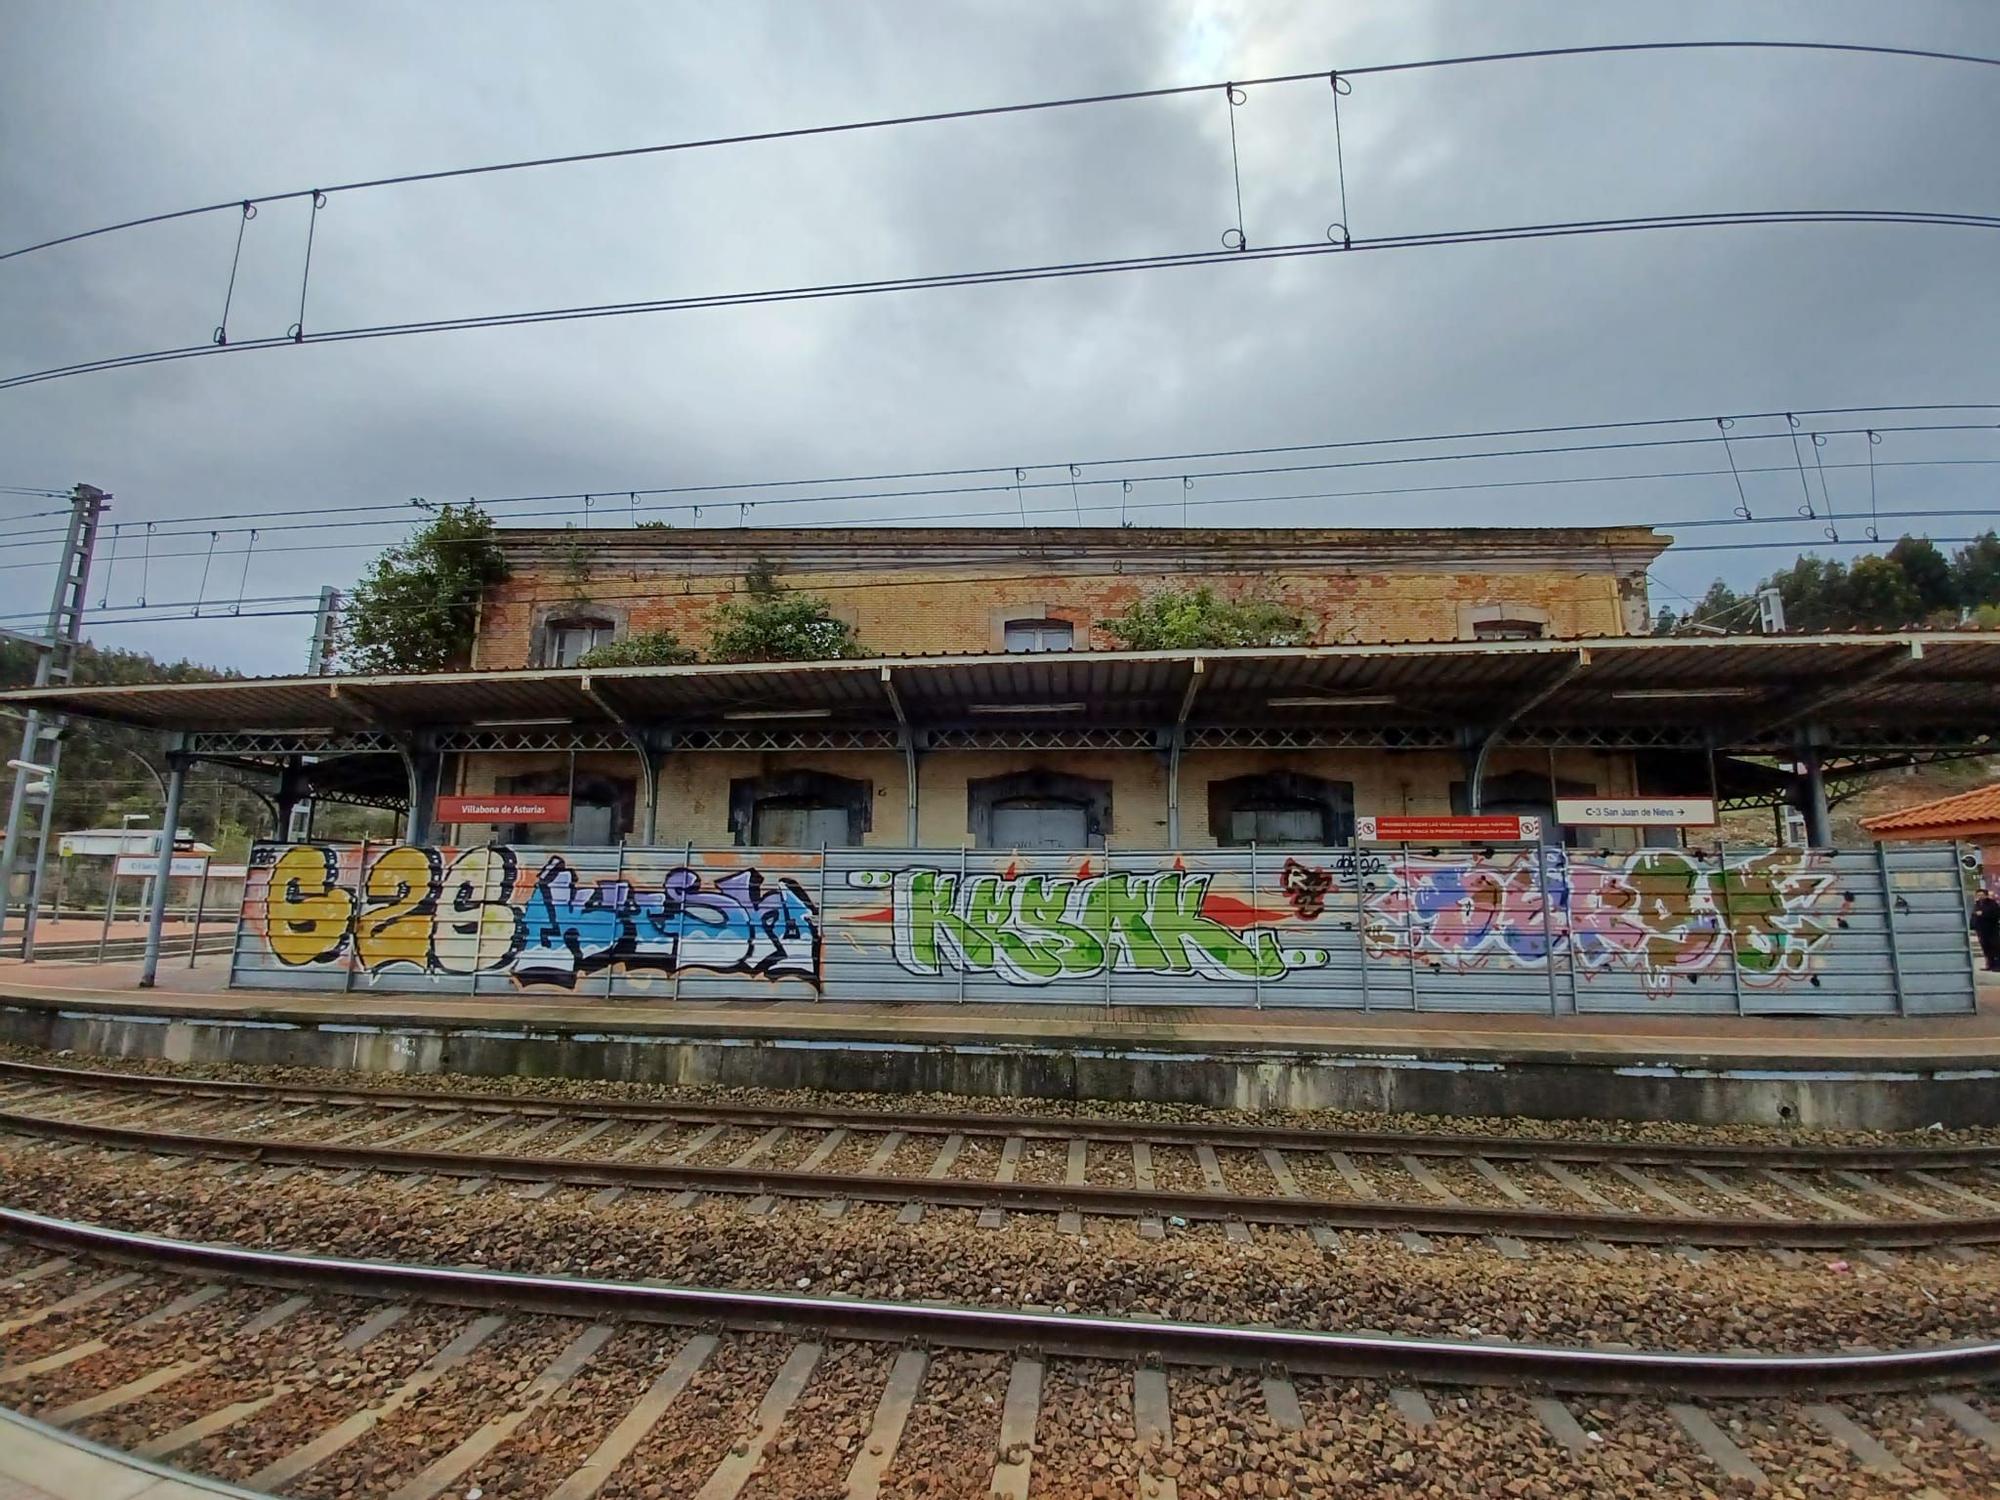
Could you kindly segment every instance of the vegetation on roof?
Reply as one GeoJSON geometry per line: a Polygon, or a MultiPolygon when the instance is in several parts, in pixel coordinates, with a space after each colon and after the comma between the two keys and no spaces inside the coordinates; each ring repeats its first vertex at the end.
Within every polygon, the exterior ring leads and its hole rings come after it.
{"type": "Polygon", "coordinates": [[[1156,588],[1128,606],[1120,615],[1096,622],[1124,650],[1173,650],[1295,646],[1311,642],[1316,628],[1299,611],[1267,597],[1221,597],[1208,585],[1189,587],[1168,585],[1156,588]]]}
{"type": "Polygon", "coordinates": [[[496,540],[492,518],[475,504],[440,506],[434,518],[404,542],[385,549],[355,586],[344,609],[339,642],[341,663],[347,670],[369,674],[440,671],[464,666],[469,661],[478,619],[478,604],[486,589],[508,577],[509,567],[496,540]]]}

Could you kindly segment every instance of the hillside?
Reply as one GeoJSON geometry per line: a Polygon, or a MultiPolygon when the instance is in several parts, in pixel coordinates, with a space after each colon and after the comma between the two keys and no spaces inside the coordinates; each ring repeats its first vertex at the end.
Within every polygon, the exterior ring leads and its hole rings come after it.
{"type": "MultiPolygon", "coordinates": [[[[157,828],[164,804],[165,753],[160,737],[144,731],[78,721],[65,739],[56,794],[56,830],[119,826],[122,813],[146,813],[148,827],[157,828]]],[[[241,860],[253,839],[270,836],[269,807],[227,769],[198,765],[190,770],[180,822],[200,840],[214,844],[223,860],[241,860]]],[[[215,681],[242,675],[183,660],[165,662],[139,651],[99,648],[87,644],[79,649],[76,677],[80,683],[119,684],[159,681],[215,681]]],[[[343,808],[326,810],[320,825],[329,834],[358,836],[364,826],[378,836],[394,832],[390,816],[343,808]]],[[[0,687],[28,686],[33,682],[36,652],[22,643],[0,640],[0,687]]],[[[0,721],[8,759],[19,752],[20,718],[8,711],[0,721]]]]}

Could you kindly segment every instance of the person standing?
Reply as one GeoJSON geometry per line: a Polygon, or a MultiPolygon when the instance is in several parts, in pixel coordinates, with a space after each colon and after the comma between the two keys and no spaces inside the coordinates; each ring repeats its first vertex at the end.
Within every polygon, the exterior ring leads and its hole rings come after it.
{"type": "Polygon", "coordinates": [[[2000,972],[2000,899],[1990,887],[1984,887],[1973,903],[1970,924],[1983,952],[1986,970],[2000,972]]]}

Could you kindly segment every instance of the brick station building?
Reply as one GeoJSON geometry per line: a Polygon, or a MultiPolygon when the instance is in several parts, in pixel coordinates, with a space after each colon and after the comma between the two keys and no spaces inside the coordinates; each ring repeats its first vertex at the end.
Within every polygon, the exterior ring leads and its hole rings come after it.
{"type": "MultiPolygon", "coordinates": [[[[1277,600],[1306,620],[1305,645],[1601,639],[1647,632],[1646,570],[1668,541],[1645,527],[1439,530],[917,529],[502,531],[511,576],[483,600],[471,667],[479,672],[568,667],[594,645],[661,628],[702,649],[716,604],[738,591],[754,562],[770,563],[785,587],[820,596],[869,654],[889,658],[1047,656],[1117,649],[1101,624],[1164,583],[1277,600]]],[[[573,828],[458,824],[458,841],[614,842],[624,837],[673,844],[1155,848],[1340,843],[1352,836],[1354,812],[1445,813],[1467,810],[1467,758],[1456,745],[1386,755],[1373,746],[1179,747],[1172,737],[1202,715],[1199,688],[1187,713],[1134,724],[1115,700],[967,702],[949,738],[921,736],[911,799],[907,747],[817,748],[809,731],[828,711],[750,688],[721,720],[767,729],[662,754],[656,817],[646,828],[640,771],[627,751],[466,756],[448,773],[459,794],[574,794],[573,828]],[[1003,730],[1037,718],[1050,726],[1045,739],[1003,730]]],[[[1629,750],[1498,746],[1482,767],[1483,809],[1551,815],[1553,795],[1631,795],[1640,773],[1629,750]]],[[[1253,719],[1306,727],[1429,718],[1418,703],[1379,693],[1273,692],[1245,707],[1253,719]]],[[[1705,770],[1681,768],[1685,790],[1708,792],[1705,770]]],[[[1589,838],[1622,841],[1629,833],[1589,830],[1589,838]]]]}
{"type": "Polygon", "coordinates": [[[1471,1010],[1954,1013],[1975,1003],[1953,850],[1831,849],[1827,800],[1871,769],[1991,751],[2000,719],[2000,634],[1974,632],[1651,638],[1645,572],[1669,540],[1643,528],[1402,531],[644,530],[503,533],[512,575],[480,601],[473,659],[458,672],[21,689],[0,701],[167,732],[171,823],[189,763],[208,760],[269,778],[276,840],[254,851],[232,968],[233,983],[339,989],[358,983],[488,995],[539,985],[638,997],[761,998],[775,987],[820,998],[1129,1004],[1245,1003],[1471,1010]],[[868,654],[833,661],[581,666],[592,647],[662,627],[701,651],[717,608],[756,574],[825,600],[868,654]],[[1178,584],[1276,601],[1310,622],[1298,643],[1227,649],[1120,651],[1100,624],[1157,586],[1178,584]],[[1810,847],[1746,850],[1677,814],[1667,801],[1801,808],[1810,847]],[[391,806],[405,814],[400,841],[283,841],[303,799],[391,806]],[[1380,820],[1462,813],[1534,815],[1513,841],[1454,825],[1433,836],[1380,820]],[[1555,823],[1558,799],[1597,802],[1603,825],[1555,823]]]}

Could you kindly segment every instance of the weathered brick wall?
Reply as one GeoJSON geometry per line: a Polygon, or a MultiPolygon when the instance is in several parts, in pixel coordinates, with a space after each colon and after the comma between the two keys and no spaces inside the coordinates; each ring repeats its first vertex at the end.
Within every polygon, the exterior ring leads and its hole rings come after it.
{"type": "Polygon", "coordinates": [[[1666,540],[1640,528],[1608,531],[1195,533],[1083,533],[1084,540],[1028,545],[1011,533],[910,534],[906,544],[891,547],[880,532],[811,533],[605,532],[578,546],[576,533],[514,533],[507,542],[515,573],[483,602],[475,666],[488,670],[535,665],[541,625],[566,614],[611,620],[623,634],[668,628],[697,650],[706,645],[713,610],[741,584],[742,571],[755,556],[771,556],[786,587],[820,594],[872,652],[909,655],[1000,650],[1006,619],[1053,618],[1072,623],[1078,649],[1116,645],[1098,625],[1161,583],[1208,584],[1222,593],[1276,597],[1316,623],[1316,643],[1465,639],[1476,616],[1497,612],[1541,623],[1550,637],[1634,634],[1646,629],[1645,567],[1666,540]]]}

